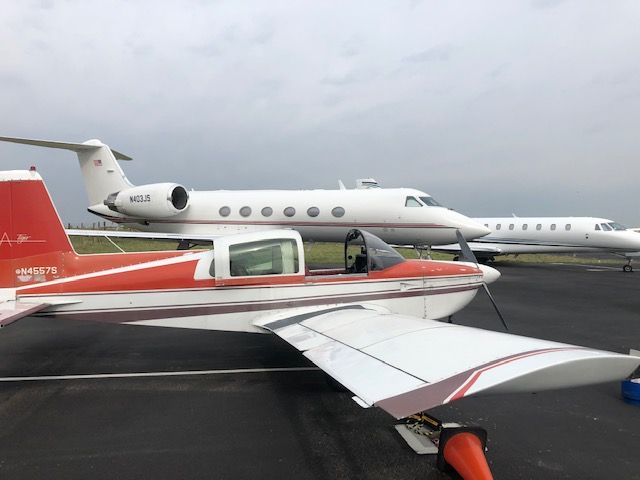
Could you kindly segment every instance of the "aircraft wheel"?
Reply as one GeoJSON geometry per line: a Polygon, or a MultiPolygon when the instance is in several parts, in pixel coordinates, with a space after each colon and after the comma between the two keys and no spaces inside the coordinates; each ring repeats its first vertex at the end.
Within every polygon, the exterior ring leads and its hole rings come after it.
{"type": "Polygon", "coordinates": [[[623,267],[623,271],[626,272],[631,272],[633,271],[633,267],[630,265],[624,265],[623,267]]]}

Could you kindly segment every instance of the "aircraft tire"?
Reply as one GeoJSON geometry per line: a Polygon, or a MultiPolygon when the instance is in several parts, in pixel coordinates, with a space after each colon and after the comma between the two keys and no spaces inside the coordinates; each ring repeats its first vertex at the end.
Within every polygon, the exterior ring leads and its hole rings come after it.
{"type": "Polygon", "coordinates": [[[623,271],[626,272],[631,272],[633,271],[633,267],[630,265],[624,265],[623,267],[623,271]]]}

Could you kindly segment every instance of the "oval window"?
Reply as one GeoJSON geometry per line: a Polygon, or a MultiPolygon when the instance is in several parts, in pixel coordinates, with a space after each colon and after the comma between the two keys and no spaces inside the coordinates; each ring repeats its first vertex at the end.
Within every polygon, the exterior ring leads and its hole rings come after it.
{"type": "Polygon", "coordinates": [[[268,217],[272,215],[273,213],[273,209],[270,207],[264,207],[261,211],[261,212],[264,217],[268,217]]]}
{"type": "Polygon", "coordinates": [[[294,207],[286,207],[283,212],[285,216],[289,217],[293,217],[294,216],[296,212],[294,207]]]}
{"type": "Polygon", "coordinates": [[[541,230],[542,228],[542,224],[537,224],[536,226],[536,230],[541,230]]]}
{"type": "Polygon", "coordinates": [[[334,207],[331,212],[333,216],[339,218],[339,217],[343,217],[345,213],[345,209],[341,207],[334,207]]]}
{"type": "Polygon", "coordinates": [[[243,206],[240,210],[240,215],[244,217],[248,217],[251,213],[252,209],[248,206],[243,206]]]}
{"type": "Polygon", "coordinates": [[[230,211],[230,207],[226,206],[224,206],[219,209],[219,213],[222,217],[226,217],[230,215],[231,209],[230,211]]]}
{"type": "Polygon", "coordinates": [[[311,217],[316,217],[318,216],[320,212],[319,208],[315,207],[311,207],[307,210],[307,214],[311,217]]]}

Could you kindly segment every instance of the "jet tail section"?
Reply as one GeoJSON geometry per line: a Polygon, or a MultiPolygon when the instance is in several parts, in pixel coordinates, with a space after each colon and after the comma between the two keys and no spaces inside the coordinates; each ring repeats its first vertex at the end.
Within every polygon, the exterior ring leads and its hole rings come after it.
{"type": "Polygon", "coordinates": [[[89,200],[91,206],[102,203],[111,194],[133,186],[126,177],[116,159],[121,160],[131,160],[130,157],[112,149],[98,140],[89,140],[83,143],[74,143],[10,137],[0,137],[0,141],[52,148],[69,150],[75,152],[78,156],[80,166],[89,200]]]}
{"type": "Polygon", "coordinates": [[[75,253],[43,181],[41,176],[36,171],[5,171],[0,173],[0,245],[0,289],[10,289],[33,283],[53,280],[64,275],[65,257],[75,253]]]}

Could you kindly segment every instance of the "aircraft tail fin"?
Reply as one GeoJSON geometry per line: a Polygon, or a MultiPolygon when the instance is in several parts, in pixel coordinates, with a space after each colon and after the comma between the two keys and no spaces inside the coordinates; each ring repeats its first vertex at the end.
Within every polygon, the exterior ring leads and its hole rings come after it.
{"type": "Polygon", "coordinates": [[[53,280],[63,275],[65,254],[76,255],[66,233],[41,176],[34,170],[26,170],[0,172],[0,241],[0,289],[12,288],[38,282],[53,280]]]}
{"type": "Polygon", "coordinates": [[[0,141],[44,147],[69,150],[75,152],[78,157],[90,205],[102,204],[110,194],[133,186],[126,177],[117,160],[131,160],[130,157],[112,149],[100,141],[95,139],[80,143],[76,143],[30,139],[14,137],[0,137],[0,141]]]}

